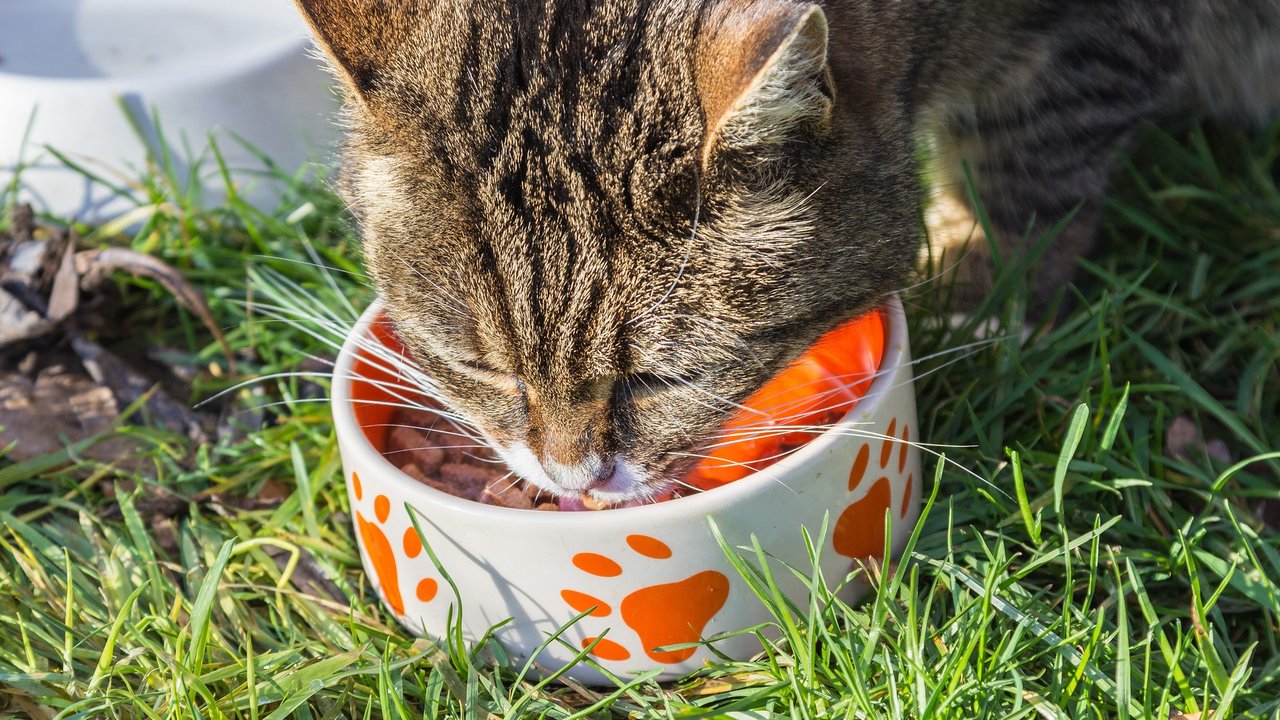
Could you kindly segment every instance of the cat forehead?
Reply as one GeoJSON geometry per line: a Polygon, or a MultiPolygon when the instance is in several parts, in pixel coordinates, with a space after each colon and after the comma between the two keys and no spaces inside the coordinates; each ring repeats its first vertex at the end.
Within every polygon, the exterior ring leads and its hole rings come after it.
{"type": "Polygon", "coordinates": [[[381,54],[367,72],[368,120],[438,135],[456,134],[447,141],[483,154],[494,151],[494,141],[529,121],[562,126],[567,133],[591,138],[597,129],[607,129],[610,135],[627,135],[628,109],[645,125],[665,122],[669,115],[652,112],[648,105],[698,101],[692,63],[702,2],[669,0],[635,3],[630,0],[481,0],[467,3],[438,3],[406,32],[417,39],[398,43],[392,52],[381,54]]]}
{"type": "MultiPolygon", "coordinates": [[[[445,288],[467,305],[468,322],[455,322],[442,313],[436,329],[449,332],[471,326],[493,346],[574,351],[632,342],[653,344],[675,331],[696,339],[700,348],[733,341],[745,333],[739,325],[777,316],[776,294],[795,275],[788,265],[809,229],[801,201],[811,188],[782,186],[760,190],[698,187],[706,123],[691,64],[701,3],[664,0],[649,3],[556,1],[481,4],[471,15],[451,14],[429,51],[418,49],[379,68],[372,95],[382,98],[384,111],[359,115],[352,162],[357,209],[364,215],[371,260],[382,267],[383,285],[399,284],[426,296],[445,288]]],[[[404,298],[424,308],[423,298],[404,298]]]]}
{"type": "MultiPolygon", "coordinates": [[[[387,157],[358,164],[357,196],[364,196],[366,250],[384,285],[415,287],[423,305],[429,296],[452,294],[465,308],[469,321],[495,333],[506,325],[539,329],[512,334],[526,344],[563,343],[545,330],[553,325],[583,326],[577,344],[633,331],[619,324],[640,314],[712,318],[720,328],[732,319],[748,319],[777,306],[776,293],[794,289],[799,265],[812,261],[806,245],[812,233],[811,193],[806,187],[780,184],[761,189],[719,188],[703,196],[691,165],[696,154],[687,152],[671,163],[640,157],[622,174],[599,164],[563,162],[515,150],[488,173],[452,184],[421,170],[422,159],[387,157]]],[[[707,323],[695,323],[688,330],[698,335],[707,323]]],[[[663,324],[650,319],[649,328],[663,324]]]]}

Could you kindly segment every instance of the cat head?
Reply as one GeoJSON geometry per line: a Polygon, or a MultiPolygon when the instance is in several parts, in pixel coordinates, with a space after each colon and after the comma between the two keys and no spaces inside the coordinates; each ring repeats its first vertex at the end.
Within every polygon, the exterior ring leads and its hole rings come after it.
{"type": "Polygon", "coordinates": [[[361,225],[367,266],[403,341],[450,405],[471,422],[520,476],[554,494],[591,494],[612,501],[652,496],[683,476],[737,405],[820,336],[898,288],[910,267],[919,233],[917,190],[906,110],[877,39],[854,18],[830,17],[817,5],[776,0],[422,0],[297,0],[344,90],[349,131],[341,189],[361,225]]]}

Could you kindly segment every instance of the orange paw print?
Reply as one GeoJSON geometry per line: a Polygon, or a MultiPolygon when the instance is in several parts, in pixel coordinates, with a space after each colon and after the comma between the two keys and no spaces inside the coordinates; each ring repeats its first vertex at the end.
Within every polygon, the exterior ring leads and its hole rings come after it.
{"type": "MultiPolygon", "coordinates": [[[[391,507],[390,501],[385,495],[379,494],[374,499],[375,522],[368,520],[358,509],[354,512],[361,542],[372,563],[378,584],[388,604],[396,615],[404,615],[404,601],[401,591],[396,554],[383,528],[390,515],[391,507]]],[[[410,524],[404,533],[402,543],[405,556],[411,559],[417,557],[424,549],[414,527],[410,524]]],[[[425,577],[416,583],[415,594],[418,600],[425,603],[433,599],[439,590],[437,580],[425,577]]],[[[363,488],[358,474],[352,472],[353,489],[357,502],[363,498],[363,488]]]]}
{"type": "MultiPolygon", "coordinates": [[[[878,477],[868,491],[844,510],[836,522],[832,537],[833,546],[837,553],[856,560],[880,556],[883,552],[885,538],[883,521],[885,510],[891,507],[891,484],[888,476],[896,453],[896,473],[901,474],[906,468],[910,438],[910,430],[906,423],[902,423],[901,436],[897,435],[898,422],[896,418],[890,422],[886,432],[887,437],[880,443],[878,462],[879,470],[878,477]]],[[[863,443],[859,450],[848,479],[849,490],[853,491],[862,485],[869,469],[873,442],[863,443]]],[[[908,473],[898,510],[899,520],[906,517],[913,491],[914,475],[908,473]]]]}
{"type": "MultiPolygon", "coordinates": [[[[727,599],[730,585],[727,577],[718,571],[704,570],[679,581],[639,588],[620,599],[619,610],[622,620],[636,635],[645,654],[656,663],[673,664],[685,661],[696,652],[694,647],[662,652],[654,648],[699,641],[708,622],[720,611],[727,599]]],[[[572,562],[580,570],[596,577],[609,578],[623,575],[623,568],[612,559],[596,553],[582,552],[573,556],[572,562]]],[[[591,611],[589,617],[601,618],[613,615],[613,608],[606,602],[583,592],[567,589],[560,591],[564,601],[577,612],[591,611]]],[[[640,555],[653,560],[666,560],[672,557],[671,548],[656,538],[637,534],[626,537],[627,546],[640,555]]],[[[603,660],[622,661],[630,659],[633,653],[622,644],[607,638],[588,637],[581,642],[584,648],[596,642],[591,654],[603,660]]]]}

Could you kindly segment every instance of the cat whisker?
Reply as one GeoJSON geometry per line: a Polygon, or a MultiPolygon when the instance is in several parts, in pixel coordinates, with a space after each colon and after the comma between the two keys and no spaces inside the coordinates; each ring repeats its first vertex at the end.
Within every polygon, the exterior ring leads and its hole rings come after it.
{"type": "Polygon", "coordinates": [[[437,425],[434,424],[430,426],[418,425],[406,423],[394,423],[389,422],[385,423],[373,423],[364,427],[369,428],[403,428],[427,432],[431,432],[448,433],[448,431],[438,429],[437,425]]]}
{"type": "Polygon", "coordinates": [[[483,449],[491,449],[486,445],[464,444],[460,445],[430,445],[402,448],[394,450],[389,450],[382,453],[385,456],[389,456],[402,453],[433,449],[448,450],[483,449]]]}
{"type": "MultiPolygon", "coordinates": [[[[333,296],[338,298],[345,308],[350,317],[358,317],[359,314],[351,304],[347,297],[347,294],[340,289],[330,273],[326,272],[321,274],[333,296]]],[[[303,235],[303,245],[309,258],[319,267],[321,260],[309,238],[303,235]]],[[[367,280],[363,284],[368,285],[367,280]]]]}
{"type": "Polygon", "coordinates": [[[509,472],[507,473],[486,486],[485,490],[497,495],[504,493],[515,487],[520,481],[520,477],[514,477],[506,487],[499,491],[494,491],[493,488],[499,483],[513,476],[515,472],[509,472]]]}
{"type": "Polygon", "coordinates": [[[288,371],[268,374],[244,380],[220,391],[194,404],[192,409],[199,409],[221,398],[252,386],[273,380],[294,378],[319,379],[325,379],[331,377],[330,373],[314,371],[288,371]]]}
{"type": "MultiPolygon", "coordinates": [[[[456,426],[460,423],[470,425],[465,419],[455,413],[439,408],[434,398],[397,383],[386,382],[355,375],[340,377],[329,375],[321,375],[321,377],[352,380],[360,380],[370,385],[384,389],[392,397],[391,401],[362,400],[358,402],[368,405],[381,405],[426,412],[430,413],[456,426]],[[428,402],[419,401],[415,396],[426,398],[428,402]],[[403,396],[395,391],[406,391],[403,396]]],[[[268,379],[264,377],[240,385],[249,385],[268,379]]],[[[315,398],[316,401],[329,402],[329,398],[315,398]]],[[[303,375],[303,373],[282,373],[281,375],[303,375]]],[[[305,399],[295,398],[291,402],[297,402],[305,399]]]]}
{"type": "MultiPolygon", "coordinates": [[[[764,412],[730,400],[713,392],[690,380],[683,378],[674,378],[675,382],[679,383],[680,387],[690,389],[712,399],[723,406],[711,405],[699,402],[703,406],[713,410],[722,411],[726,409],[735,409],[763,416],[764,412]]],[[[668,387],[674,387],[671,382],[666,382],[668,387]]]]}
{"type": "Polygon", "coordinates": [[[344,318],[334,313],[327,302],[316,302],[316,298],[296,282],[281,274],[270,270],[260,271],[251,267],[248,272],[251,281],[262,288],[270,295],[274,295],[276,299],[290,304],[286,306],[298,310],[324,313],[330,320],[341,323],[353,321],[359,315],[344,299],[343,304],[349,308],[350,314],[344,318]]]}
{"type": "MultiPolygon", "coordinates": [[[[788,490],[792,489],[781,478],[771,471],[771,467],[758,468],[751,464],[739,462],[693,452],[679,452],[670,454],[699,459],[715,460],[723,467],[742,467],[754,473],[765,475],[768,479],[781,485],[788,490]]],[[[753,462],[771,462],[795,451],[799,448],[795,448],[768,458],[764,458],[753,462]]],[[[699,493],[707,490],[693,486],[699,493]]],[[[682,481],[673,481],[683,484],[688,485],[682,481]]]]}
{"type": "MultiPolygon", "coordinates": [[[[697,494],[705,492],[705,489],[692,484],[682,479],[674,479],[669,481],[671,484],[680,486],[697,494]]],[[[646,488],[646,493],[647,499],[651,502],[656,502],[657,493],[646,488]]]]}
{"type": "MultiPolygon", "coordinates": [[[[891,435],[850,427],[817,425],[819,426],[791,426],[784,430],[779,428],[777,434],[785,435],[795,432],[812,432],[816,434],[831,432],[841,436],[907,445],[938,458],[952,467],[993,488],[1007,497],[1007,493],[986,478],[966,467],[937,449],[968,449],[974,446],[935,444],[907,440],[891,435]]],[[[709,449],[713,449],[724,445],[712,445],[709,449]]],[[[714,458],[720,462],[723,458],[714,458]]]]}
{"type": "MultiPolygon", "coordinates": [[[[682,378],[673,378],[682,387],[686,387],[712,399],[720,405],[710,404],[696,398],[690,400],[702,406],[717,412],[723,412],[728,409],[736,409],[751,412],[760,413],[760,411],[754,410],[740,403],[736,403],[703,388],[692,381],[682,378]]],[[[663,382],[666,387],[673,388],[677,386],[670,380],[664,378],[663,382]]]]}
{"type": "Polygon", "coordinates": [[[465,317],[469,314],[469,310],[465,306],[460,298],[446,290],[437,283],[429,278],[417,268],[410,263],[406,258],[398,257],[402,264],[425,282],[432,286],[443,300],[447,303],[449,308],[456,315],[460,317],[465,317]]]}
{"type": "Polygon", "coordinates": [[[672,455],[717,461],[720,467],[740,467],[756,471],[758,465],[773,462],[797,451],[800,448],[792,448],[781,452],[755,459],[748,462],[736,461],[711,455],[689,452],[673,452],[672,455]]]}
{"type": "MultiPolygon", "coordinates": [[[[415,403],[371,400],[362,401],[361,404],[429,412],[436,415],[456,428],[458,432],[453,432],[436,428],[429,428],[437,433],[449,434],[467,438],[475,442],[484,442],[482,438],[476,437],[470,430],[469,423],[460,417],[432,406],[415,403]]],[[[247,412],[304,403],[330,403],[330,398],[293,398],[284,400],[275,401],[250,407],[239,412],[247,412]]],[[[391,424],[384,424],[378,426],[391,426],[391,424]]],[[[484,447],[492,447],[485,442],[484,447]]]]}
{"type": "Polygon", "coordinates": [[[326,271],[323,275],[327,276],[330,272],[339,273],[356,280],[362,285],[368,288],[372,287],[365,274],[357,271],[338,268],[320,261],[309,261],[278,255],[257,253],[249,256],[249,257],[276,262],[283,262],[307,267],[311,267],[326,271]]]}
{"type": "MultiPolygon", "coordinates": [[[[468,457],[478,462],[482,462],[488,464],[501,465],[505,465],[504,461],[499,458],[493,457],[483,457],[470,453],[464,453],[468,457]]],[[[493,450],[492,446],[484,445],[479,447],[493,450]]]]}
{"type": "Polygon", "coordinates": [[[693,221],[690,236],[682,260],[675,277],[661,298],[639,315],[627,321],[626,324],[630,325],[642,319],[664,304],[674,292],[687,268],[695,243],[700,220],[702,202],[700,185],[701,178],[695,184],[695,204],[693,221]]]}
{"type": "MultiPolygon", "coordinates": [[[[361,381],[378,388],[390,396],[391,400],[361,401],[367,404],[429,412],[454,428],[455,432],[438,429],[434,431],[469,440],[475,449],[491,449],[491,443],[461,415],[444,409],[445,403],[438,386],[412,359],[387,347],[378,340],[359,330],[376,325],[395,326],[388,320],[362,321],[330,276],[324,276],[328,289],[339,297],[339,304],[349,315],[343,316],[333,310],[335,304],[320,302],[302,286],[277,272],[250,268],[250,278],[262,289],[269,302],[256,302],[251,299],[242,303],[251,314],[290,326],[338,353],[353,335],[357,346],[363,353],[362,362],[398,380],[388,381],[347,373],[330,376],[337,381],[361,381]]],[[[249,385],[292,377],[314,377],[324,374],[274,373],[237,384],[204,401],[208,402],[249,385]]],[[[328,399],[294,398],[250,408],[250,412],[280,405],[291,406],[300,402],[328,402],[328,399]]],[[[309,256],[317,266],[323,265],[312,247],[308,246],[309,256]]],[[[454,300],[448,294],[441,292],[440,298],[454,300]]],[[[333,366],[333,361],[322,359],[325,364],[333,366]]]]}
{"type": "MultiPolygon", "coordinates": [[[[369,355],[365,360],[379,369],[405,377],[427,394],[436,395],[435,383],[411,359],[390,351],[385,345],[373,339],[357,335],[357,345],[369,355]]],[[[342,346],[341,342],[324,336],[290,317],[276,314],[276,311],[268,307],[259,309],[270,317],[286,323],[294,327],[336,350],[340,350],[342,346]]],[[[359,323],[344,323],[334,335],[344,341],[352,328],[359,323]]],[[[327,324],[312,317],[307,317],[313,323],[325,328],[327,324]]]]}
{"type": "MultiPolygon", "coordinates": [[[[955,363],[970,357],[982,348],[1000,342],[998,338],[983,340],[952,348],[913,360],[911,364],[914,365],[951,354],[959,352],[961,355],[924,372],[915,374],[901,383],[882,389],[887,392],[935,373],[955,363]]],[[[828,378],[848,384],[854,380],[861,380],[869,377],[876,378],[892,373],[893,369],[883,369],[869,375],[861,372],[828,376],[828,378]]],[[[863,398],[852,398],[836,404],[815,409],[810,412],[824,412],[847,405],[851,406],[861,401],[863,398]]],[[[842,386],[807,398],[794,404],[810,401],[814,397],[823,397],[844,392],[846,387],[842,386]]],[[[824,380],[818,380],[799,387],[804,387],[824,380]]]]}
{"type": "Polygon", "coordinates": [[[247,307],[271,319],[280,321],[302,332],[336,351],[340,349],[345,338],[345,332],[357,326],[355,321],[349,322],[319,318],[288,307],[271,306],[262,302],[247,307]],[[325,333],[318,332],[316,328],[332,332],[332,336],[325,333]],[[306,323],[299,322],[298,318],[306,319],[306,323]]]}
{"type": "Polygon", "coordinates": [[[974,445],[965,445],[934,443],[926,443],[918,441],[907,441],[891,436],[860,429],[835,425],[792,425],[769,428],[764,432],[754,434],[746,433],[739,437],[703,447],[709,449],[723,447],[747,440],[755,440],[801,433],[811,434],[815,436],[828,433],[833,433],[844,436],[904,443],[918,448],[949,449],[973,449],[974,445]]]}

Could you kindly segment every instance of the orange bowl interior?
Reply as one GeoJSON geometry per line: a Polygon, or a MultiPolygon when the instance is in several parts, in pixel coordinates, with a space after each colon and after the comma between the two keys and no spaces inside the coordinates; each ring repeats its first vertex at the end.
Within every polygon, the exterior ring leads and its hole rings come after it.
{"type": "Polygon", "coordinates": [[[882,361],[885,341],[885,320],[883,311],[877,309],[844,324],[824,336],[795,362],[745,401],[742,408],[722,429],[720,437],[685,482],[705,490],[732,482],[767,467],[812,439],[849,413],[868,390],[882,361]]]}
{"type": "MultiPolygon", "coordinates": [[[[362,346],[357,348],[352,370],[351,389],[353,413],[368,442],[381,454],[385,452],[390,419],[397,406],[405,403],[407,399],[430,406],[431,400],[413,387],[392,368],[386,367],[387,361],[374,357],[368,349],[362,346]]],[[[370,325],[369,334],[394,354],[407,358],[407,351],[395,333],[393,325],[385,313],[380,313],[370,325]]]]}
{"type": "MultiPolygon", "coordinates": [[[[823,432],[825,428],[848,414],[868,390],[883,359],[887,320],[879,308],[842,325],[821,338],[812,348],[748,399],[741,410],[721,429],[720,438],[685,480],[691,485],[706,490],[732,482],[769,466],[823,432]]],[[[355,358],[351,388],[354,417],[372,446],[380,453],[385,451],[389,420],[396,406],[409,399],[429,406],[432,402],[365,349],[359,348],[355,358]]],[[[381,313],[370,326],[370,334],[395,354],[408,356],[386,315],[381,313]]]]}

